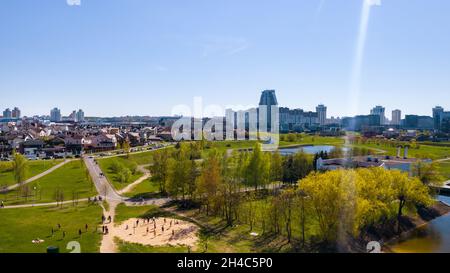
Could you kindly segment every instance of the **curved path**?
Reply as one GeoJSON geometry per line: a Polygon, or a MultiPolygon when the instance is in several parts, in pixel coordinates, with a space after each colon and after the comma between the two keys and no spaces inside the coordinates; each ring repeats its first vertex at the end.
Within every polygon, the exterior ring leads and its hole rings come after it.
{"type": "Polygon", "coordinates": [[[150,166],[152,164],[149,164],[145,165],[140,165],[137,167],[138,171],[142,172],[143,174],[143,176],[142,176],[134,182],[128,185],[122,189],[118,191],[118,194],[123,194],[128,192],[132,190],[134,187],[150,178],[150,172],[146,167],[150,166]]]}
{"type": "Polygon", "coordinates": [[[5,191],[9,191],[14,189],[20,186],[20,185],[24,185],[30,183],[43,177],[49,174],[63,166],[68,163],[74,160],[72,159],[67,159],[60,163],[41,173],[24,181],[23,183],[19,184],[9,185],[11,186],[6,187],[5,191]]]}

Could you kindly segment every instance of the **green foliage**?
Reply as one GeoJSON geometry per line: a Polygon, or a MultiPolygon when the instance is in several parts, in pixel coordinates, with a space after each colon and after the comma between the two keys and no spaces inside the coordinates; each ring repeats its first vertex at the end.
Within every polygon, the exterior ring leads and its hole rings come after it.
{"type": "Polygon", "coordinates": [[[300,179],[306,177],[314,168],[313,164],[313,160],[310,156],[303,152],[300,152],[295,154],[286,156],[283,161],[283,181],[291,183],[294,183],[300,179]]]}
{"type": "Polygon", "coordinates": [[[20,184],[25,181],[27,173],[28,167],[28,160],[22,155],[18,153],[14,153],[13,167],[15,182],[19,184],[20,184]]]}

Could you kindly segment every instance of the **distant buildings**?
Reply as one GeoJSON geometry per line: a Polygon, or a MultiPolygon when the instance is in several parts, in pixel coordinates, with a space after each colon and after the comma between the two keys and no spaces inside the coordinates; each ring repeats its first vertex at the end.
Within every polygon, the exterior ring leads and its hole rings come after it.
{"type": "Polygon", "coordinates": [[[342,127],[347,130],[352,131],[360,131],[365,128],[370,127],[378,126],[378,128],[381,124],[381,122],[380,115],[374,114],[370,115],[360,115],[353,117],[346,117],[342,119],[342,127]]]}
{"type": "Polygon", "coordinates": [[[432,109],[433,119],[433,128],[436,130],[442,130],[446,131],[450,130],[450,128],[447,128],[447,124],[450,123],[450,112],[446,111],[444,111],[444,108],[440,106],[436,106],[436,107],[432,109]],[[443,124],[445,125],[445,128],[442,128],[443,124]]]}
{"type": "Polygon", "coordinates": [[[385,109],[383,106],[375,106],[370,112],[371,115],[375,115],[379,116],[380,122],[381,126],[382,125],[386,124],[385,109]]]}
{"type": "Polygon", "coordinates": [[[3,119],[20,119],[21,117],[21,112],[19,108],[18,107],[14,107],[14,109],[12,110],[9,108],[5,109],[3,112],[3,119]]]}
{"type": "Polygon", "coordinates": [[[12,111],[12,118],[17,118],[17,119],[21,118],[21,112],[19,108],[17,107],[15,107],[12,111]]]}
{"type": "Polygon", "coordinates": [[[406,129],[414,129],[429,130],[433,129],[434,125],[434,121],[432,117],[426,116],[410,115],[406,115],[402,127],[406,129]]]}
{"type": "Polygon", "coordinates": [[[61,112],[60,109],[59,109],[55,107],[56,108],[53,108],[50,112],[50,121],[53,122],[61,122],[62,120],[61,112]]]}
{"type": "Polygon", "coordinates": [[[79,109],[76,115],[76,121],[79,122],[84,122],[85,120],[85,115],[83,110],[81,109],[79,109]]]}
{"type": "MultiPolygon", "coordinates": [[[[265,116],[266,114],[267,128],[266,126],[267,131],[271,131],[272,123],[272,111],[273,107],[277,107],[278,105],[277,99],[275,94],[275,90],[264,90],[261,95],[259,104],[260,108],[260,110],[262,106],[266,106],[266,111],[265,116]]],[[[261,109],[259,112],[260,116],[261,114],[261,109]]]]}
{"type": "Polygon", "coordinates": [[[327,116],[327,107],[322,104],[321,104],[316,107],[316,111],[318,116],[318,121],[321,126],[325,125],[326,124],[327,116]]]}
{"type": "Polygon", "coordinates": [[[12,111],[8,108],[4,110],[3,113],[3,118],[7,119],[12,118],[12,111]]]}
{"type": "Polygon", "coordinates": [[[401,123],[401,110],[400,110],[397,109],[392,111],[392,116],[391,125],[395,125],[399,126],[401,123]]]}

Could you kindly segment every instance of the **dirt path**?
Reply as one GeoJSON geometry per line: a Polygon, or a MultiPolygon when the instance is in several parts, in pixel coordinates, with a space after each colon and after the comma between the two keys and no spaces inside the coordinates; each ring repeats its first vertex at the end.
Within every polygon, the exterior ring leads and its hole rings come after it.
{"type": "Polygon", "coordinates": [[[118,203],[109,201],[108,203],[109,205],[109,211],[107,211],[103,205],[101,205],[105,218],[111,217],[111,221],[106,220],[106,222],[102,225],[105,226],[109,229],[109,233],[104,235],[103,235],[100,248],[100,253],[116,253],[118,250],[117,246],[114,240],[114,229],[115,229],[114,225],[116,206],[117,208],[118,203]]]}

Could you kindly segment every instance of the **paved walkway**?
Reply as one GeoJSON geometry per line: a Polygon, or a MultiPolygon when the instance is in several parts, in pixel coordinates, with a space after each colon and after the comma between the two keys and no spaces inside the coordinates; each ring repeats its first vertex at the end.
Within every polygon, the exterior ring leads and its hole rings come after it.
{"type": "Polygon", "coordinates": [[[99,166],[96,162],[94,158],[86,157],[86,155],[83,159],[89,172],[91,176],[98,193],[103,196],[106,201],[110,201],[121,202],[125,200],[114,188],[108,181],[106,177],[102,174],[101,176],[102,172],[99,166]]]}
{"type": "Polygon", "coordinates": [[[100,253],[116,253],[118,249],[118,248],[114,240],[113,231],[114,229],[115,213],[118,202],[113,201],[109,201],[111,202],[108,202],[109,206],[109,210],[106,210],[104,206],[100,205],[101,206],[103,210],[103,214],[105,218],[111,217],[111,221],[106,220],[107,222],[103,224],[102,225],[108,228],[109,232],[108,233],[103,235],[100,247],[100,253]]]}
{"type": "MultiPolygon", "coordinates": [[[[51,202],[49,203],[42,203],[30,204],[16,205],[6,206],[3,208],[1,209],[6,209],[23,208],[36,207],[51,206],[55,206],[59,204],[61,204],[61,201],[60,203],[56,202],[51,202]]],[[[63,201],[62,204],[70,204],[74,202],[74,200],[66,200],[68,201],[63,201]]],[[[88,198],[85,198],[76,200],[78,202],[87,202],[88,200],[88,198]]],[[[92,201],[92,198],[91,199],[92,201]]]]}
{"type": "MultiPolygon", "coordinates": [[[[28,179],[21,184],[24,185],[30,183],[39,179],[49,174],[63,166],[68,163],[72,161],[73,161],[73,159],[69,159],[60,163],[41,173],[35,176],[28,179]]],[[[15,184],[7,187],[6,187],[5,191],[9,191],[14,189],[20,186],[20,184],[15,184]]]]}

